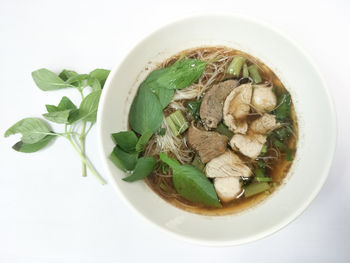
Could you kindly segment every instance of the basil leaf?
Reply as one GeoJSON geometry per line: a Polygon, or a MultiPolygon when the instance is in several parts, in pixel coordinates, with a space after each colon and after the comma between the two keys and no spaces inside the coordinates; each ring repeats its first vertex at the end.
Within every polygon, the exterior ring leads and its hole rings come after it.
{"type": "Polygon", "coordinates": [[[153,133],[153,132],[149,130],[145,132],[144,132],[139,139],[136,145],[136,151],[138,152],[142,152],[147,144],[150,138],[152,137],[153,133]]]}
{"type": "Polygon", "coordinates": [[[151,157],[143,157],[139,158],[136,164],[134,172],[130,176],[123,178],[124,181],[131,182],[142,179],[148,176],[153,170],[155,165],[156,165],[156,161],[155,158],[151,157]]]}
{"type": "Polygon", "coordinates": [[[48,112],[49,113],[43,114],[43,117],[50,121],[57,123],[70,123],[69,119],[73,110],[76,110],[76,106],[73,103],[68,97],[64,96],[57,107],[53,105],[46,105],[46,108],[48,112]]]}
{"type": "Polygon", "coordinates": [[[91,122],[95,122],[98,108],[99,100],[101,95],[101,91],[94,91],[84,98],[80,105],[79,110],[79,119],[83,119],[83,120],[91,122]]]}
{"type": "Polygon", "coordinates": [[[129,113],[129,123],[132,129],[138,133],[142,134],[147,131],[151,130],[154,134],[160,127],[163,120],[163,116],[162,107],[156,95],[152,93],[149,89],[144,86],[141,86],[137,93],[137,94],[132,103],[129,113]]]}
{"type": "Polygon", "coordinates": [[[112,134],[112,137],[117,145],[123,150],[130,153],[133,152],[135,152],[135,149],[138,139],[134,132],[132,131],[123,131],[121,132],[120,132],[112,134]]]}
{"type": "Polygon", "coordinates": [[[93,91],[97,91],[102,89],[101,85],[97,78],[91,77],[91,75],[88,79],[88,83],[87,81],[88,86],[90,86],[91,87],[93,91]]]}
{"type": "Polygon", "coordinates": [[[68,78],[65,82],[73,85],[73,83],[77,84],[73,86],[79,87],[82,87],[83,85],[83,81],[88,79],[89,77],[89,75],[85,74],[77,74],[79,75],[75,75],[68,78]]]}
{"type": "Polygon", "coordinates": [[[21,139],[23,143],[32,144],[40,141],[41,140],[50,133],[50,129],[48,125],[42,120],[37,118],[25,118],[16,123],[12,126],[6,131],[4,136],[7,137],[13,134],[17,134],[18,133],[22,134],[22,139],[21,139]]]}
{"type": "Polygon", "coordinates": [[[156,80],[157,84],[165,88],[170,89],[182,89],[187,87],[200,78],[204,71],[207,64],[207,62],[196,59],[188,59],[184,60],[180,60],[176,62],[171,66],[169,68],[165,73],[160,75],[156,80]]]}
{"type": "Polygon", "coordinates": [[[174,159],[170,158],[163,153],[160,154],[160,159],[167,164],[173,169],[173,182],[176,190],[181,196],[190,201],[204,204],[208,206],[217,207],[222,207],[216,193],[215,189],[213,185],[205,175],[192,165],[181,165],[174,159]]]}
{"type": "Polygon", "coordinates": [[[135,168],[137,161],[138,157],[138,153],[134,152],[135,153],[128,153],[124,151],[118,146],[118,145],[114,147],[113,151],[110,156],[110,160],[119,168],[125,171],[131,171],[135,168]]]}
{"type": "Polygon", "coordinates": [[[291,97],[289,93],[287,91],[286,93],[282,93],[282,94],[278,96],[277,105],[279,106],[275,109],[274,114],[276,115],[276,119],[279,121],[283,121],[290,117],[291,99],[291,97]]]}
{"type": "Polygon", "coordinates": [[[38,151],[45,147],[55,136],[49,135],[48,135],[44,137],[44,138],[37,142],[32,144],[25,143],[22,141],[17,142],[12,148],[17,151],[20,152],[26,153],[30,153],[38,151]]]}
{"type": "Polygon", "coordinates": [[[64,70],[66,69],[62,70],[60,74],[58,76],[64,81],[65,81],[71,77],[79,75],[78,74],[78,73],[74,71],[70,70],[64,70]]]}
{"type": "Polygon", "coordinates": [[[43,117],[48,120],[57,123],[66,123],[70,122],[68,121],[71,110],[65,110],[63,111],[58,111],[50,112],[43,114],[43,117]]]}
{"type": "Polygon", "coordinates": [[[61,79],[61,78],[54,73],[48,70],[48,69],[43,68],[32,72],[32,77],[34,81],[39,88],[44,91],[47,91],[61,89],[70,87],[72,86],[61,79]]]}
{"type": "Polygon", "coordinates": [[[47,112],[53,112],[58,111],[58,107],[54,105],[49,105],[47,104],[45,105],[47,112]]]}
{"type": "Polygon", "coordinates": [[[95,69],[89,73],[90,77],[95,78],[99,81],[101,87],[102,89],[108,76],[110,72],[110,70],[102,69],[95,69]]]}
{"type": "Polygon", "coordinates": [[[74,104],[68,97],[64,96],[61,100],[57,107],[59,111],[60,110],[69,110],[67,109],[73,110],[78,108],[74,105],[74,104]]]}

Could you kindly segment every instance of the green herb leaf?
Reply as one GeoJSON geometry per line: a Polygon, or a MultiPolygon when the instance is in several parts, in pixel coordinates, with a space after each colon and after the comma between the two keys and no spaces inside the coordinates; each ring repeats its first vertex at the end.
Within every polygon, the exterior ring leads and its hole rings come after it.
{"type": "Polygon", "coordinates": [[[289,93],[287,92],[285,93],[283,93],[278,96],[277,104],[278,106],[275,110],[274,112],[278,121],[285,121],[289,116],[290,118],[291,99],[291,97],[289,93]]]}
{"type": "Polygon", "coordinates": [[[168,89],[182,89],[187,87],[200,78],[204,71],[207,64],[207,62],[196,59],[186,59],[184,60],[179,60],[172,65],[168,69],[165,73],[160,75],[156,80],[159,85],[164,87],[168,89]]]}
{"type": "Polygon", "coordinates": [[[24,143],[28,144],[32,144],[40,141],[46,136],[50,133],[50,129],[48,125],[42,120],[37,118],[26,118],[21,120],[15,124],[6,131],[4,136],[7,137],[13,134],[17,134],[18,133],[22,134],[22,139],[20,140],[24,143]]]}
{"type": "Polygon", "coordinates": [[[227,126],[224,123],[220,122],[216,129],[217,132],[223,135],[224,135],[230,139],[232,138],[233,134],[233,132],[229,130],[227,126]]]}
{"type": "Polygon", "coordinates": [[[175,188],[180,195],[186,199],[190,201],[204,204],[208,206],[217,207],[221,207],[221,205],[213,185],[205,175],[192,165],[181,165],[174,159],[167,157],[165,153],[161,153],[160,158],[163,162],[167,163],[173,170],[173,181],[175,188]]]}
{"type": "Polygon", "coordinates": [[[95,69],[89,73],[90,77],[94,78],[98,80],[100,84],[100,86],[102,89],[108,76],[110,72],[110,70],[102,69],[95,69]]]}
{"type": "Polygon", "coordinates": [[[142,152],[146,146],[150,138],[152,137],[153,133],[152,131],[148,130],[149,131],[145,131],[141,136],[138,141],[136,145],[136,151],[138,152],[142,152]]]}
{"type": "Polygon", "coordinates": [[[138,153],[128,153],[124,151],[123,151],[118,145],[114,147],[113,151],[110,156],[110,160],[119,168],[125,171],[130,171],[134,170],[135,167],[137,162],[138,157],[138,153]]]}
{"type": "Polygon", "coordinates": [[[71,85],[67,83],[54,73],[53,72],[48,70],[48,69],[43,68],[32,72],[32,77],[34,81],[39,88],[44,91],[47,91],[61,89],[71,87],[71,85]]]}
{"type": "Polygon", "coordinates": [[[131,182],[142,179],[148,176],[153,170],[155,165],[156,165],[156,161],[155,158],[151,157],[140,157],[142,158],[138,159],[134,172],[129,176],[125,178],[123,178],[124,181],[131,182]]]}
{"type": "Polygon", "coordinates": [[[80,119],[91,122],[95,122],[99,103],[99,100],[101,95],[101,91],[94,91],[84,98],[80,105],[79,110],[79,119],[80,119]]]}
{"type": "Polygon", "coordinates": [[[201,100],[194,100],[196,101],[192,101],[188,102],[187,107],[188,110],[193,117],[196,123],[197,122],[200,120],[200,114],[201,100]]]}
{"type": "Polygon", "coordinates": [[[26,153],[30,153],[38,151],[45,147],[55,136],[51,135],[48,135],[44,137],[44,138],[37,142],[32,144],[24,143],[21,141],[17,142],[12,148],[17,151],[20,152],[26,153]]]}
{"type": "Polygon", "coordinates": [[[65,70],[62,70],[60,74],[58,76],[64,81],[65,81],[71,77],[79,75],[78,74],[78,73],[74,71],[70,70],[63,69],[65,70]]]}
{"type": "Polygon", "coordinates": [[[166,134],[166,128],[160,128],[157,133],[158,135],[163,136],[166,134]]]}
{"type": "Polygon", "coordinates": [[[93,91],[97,91],[102,89],[101,85],[97,78],[91,77],[91,75],[88,79],[88,83],[87,81],[88,86],[90,86],[91,87],[93,91]]]}
{"type": "Polygon", "coordinates": [[[71,110],[64,110],[62,111],[54,111],[43,114],[43,117],[48,120],[53,122],[58,123],[64,124],[69,122],[69,118],[71,110]]]}
{"type": "Polygon", "coordinates": [[[134,132],[132,131],[124,131],[120,132],[112,134],[112,137],[117,145],[119,145],[120,148],[126,152],[130,153],[134,153],[135,152],[135,148],[138,141],[138,139],[134,132]]]}
{"type": "Polygon", "coordinates": [[[57,123],[70,123],[69,119],[73,110],[76,110],[76,106],[73,103],[68,97],[64,96],[61,100],[57,107],[53,105],[46,105],[46,108],[48,112],[49,113],[43,114],[43,117],[50,121],[57,123]]]}
{"type": "Polygon", "coordinates": [[[163,120],[163,116],[162,107],[156,95],[152,93],[149,89],[144,86],[141,86],[137,94],[132,103],[129,114],[129,123],[132,129],[138,133],[142,134],[149,130],[155,133],[160,127],[163,120]]]}
{"type": "Polygon", "coordinates": [[[65,82],[79,88],[83,86],[84,86],[84,81],[88,79],[89,77],[89,75],[85,74],[77,74],[79,75],[75,75],[68,78],[65,82]]]}

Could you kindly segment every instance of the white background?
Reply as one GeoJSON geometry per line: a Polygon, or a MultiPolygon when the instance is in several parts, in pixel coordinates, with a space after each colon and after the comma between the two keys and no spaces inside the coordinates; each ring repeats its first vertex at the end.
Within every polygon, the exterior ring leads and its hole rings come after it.
{"type": "MultiPolygon", "coordinates": [[[[142,38],[162,25],[179,17],[211,11],[246,14],[272,24],[288,34],[303,46],[315,59],[328,84],[336,105],[339,126],[337,150],[328,180],[318,196],[307,210],[295,221],[277,233],[262,240],[241,246],[220,248],[201,247],[175,240],[151,226],[127,208],[115,193],[110,185],[100,186],[92,176],[85,178],[80,177],[80,164],[78,158],[66,141],[58,140],[51,147],[34,154],[15,153],[11,148],[18,138],[0,139],[0,262],[61,262],[197,262],[350,262],[350,196],[349,143],[350,127],[349,123],[350,71],[350,1],[342,1],[227,1],[212,0],[190,1],[104,1],[100,0],[90,1],[7,1],[1,0],[0,5],[0,131],[1,137],[10,125],[24,117],[38,116],[45,111],[44,104],[57,104],[63,93],[78,99],[74,91],[42,92],[33,84],[30,72],[43,66],[55,71],[67,68],[86,73],[95,68],[111,68],[142,38]]],[[[103,175],[101,163],[97,151],[96,133],[93,129],[88,139],[88,155],[103,175]]]]}

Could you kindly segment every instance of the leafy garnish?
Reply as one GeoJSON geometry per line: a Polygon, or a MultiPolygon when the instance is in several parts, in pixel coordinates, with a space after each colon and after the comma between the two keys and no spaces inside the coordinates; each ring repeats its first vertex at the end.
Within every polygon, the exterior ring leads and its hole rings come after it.
{"type": "Polygon", "coordinates": [[[103,180],[88,160],[85,154],[85,139],[88,133],[96,121],[96,115],[102,87],[108,75],[109,70],[96,69],[88,74],[80,74],[71,70],[64,70],[58,75],[47,69],[43,68],[32,72],[33,80],[40,89],[44,91],[49,91],[71,87],[78,90],[82,98],[82,101],[78,109],[68,97],[64,96],[58,105],[46,105],[47,113],[43,114],[46,119],[52,122],[65,124],[64,132],[60,133],[52,132],[50,127],[43,120],[36,118],[26,118],[16,123],[6,131],[5,137],[18,133],[22,134],[21,140],[14,145],[13,149],[17,151],[26,153],[35,152],[47,146],[51,140],[58,136],[67,139],[81,158],[82,164],[82,174],[86,177],[86,166],[98,180],[102,184],[106,183],[103,180]],[[89,86],[89,82],[93,92],[85,96],[84,91],[85,87],[89,86]],[[80,134],[74,131],[76,127],[80,127],[80,134]],[[86,131],[86,125],[89,121],[90,127],[86,131]]]}
{"type": "Polygon", "coordinates": [[[200,112],[201,100],[194,100],[196,101],[192,101],[188,102],[187,107],[188,110],[193,117],[196,123],[197,122],[200,120],[200,112]]]}
{"type": "Polygon", "coordinates": [[[124,131],[120,132],[112,134],[112,137],[114,141],[119,147],[125,151],[130,153],[135,152],[135,148],[138,141],[138,139],[134,132],[132,131],[124,131]]]}
{"type": "Polygon", "coordinates": [[[162,153],[160,155],[160,159],[164,162],[170,166],[173,171],[173,182],[176,190],[181,196],[190,201],[200,203],[208,206],[217,207],[221,207],[221,205],[213,185],[205,175],[192,165],[182,165],[178,163],[175,159],[169,158],[166,154],[162,153]]]}
{"type": "Polygon", "coordinates": [[[156,164],[156,160],[152,157],[143,157],[139,159],[138,160],[136,164],[135,169],[131,175],[127,177],[123,178],[123,180],[129,182],[133,182],[137,180],[140,180],[146,177],[152,172],[154,167],[156,164]]]}
{"type": "Polygon", "coordinates": [[[276,119],[279,121],[284,121],[288,118],[290,117],[291,103],[291,97],[289,93],[287,92],[286,92],[279,95],[277,101],[277,107],[274,111],[275,116],[276,114],[276,119]]]}
{"type": "Polygon", "coordinates": [[[139,139],[136,145],[136,147],[135,147],[137,152],[142,152],[147,144],[150,138],[152,137],[153,133],[152,131],[148,130],[149,131],[144,132],[139,139]]]}
{"type": "Polygon", "coordinates": [[[138,157],[138,153],[135,152],[131,153],[126,152],[117,145],[113,150],[110,156],[110,160],[112,160],[117,167],[125,171],[131,171],[135,168],[137,161],[138,157]]]}

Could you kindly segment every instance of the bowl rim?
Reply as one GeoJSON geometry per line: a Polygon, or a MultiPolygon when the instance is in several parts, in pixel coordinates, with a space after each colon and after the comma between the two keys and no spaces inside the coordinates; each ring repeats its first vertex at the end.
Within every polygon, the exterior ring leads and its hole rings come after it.
{"type": "Polygon", "coordinates": [[[130,48],[128,52],[118,60],[116,65],[112,69],[105,83],[101,96],[99,105],[104,105],[107,92],[103,92],[105,89],[109,89],[113,77],[119,70],[124,61],[128,58],[131,53],[146,41],[154,36],[160,31],[168,27],[177,23],[181,23],[191,19],[198,19],[225,18],[234,18],[247,21],[262,26],[287,40],[306,60],[314,69],[318,76],[321,82],[327,98],[331,119],[329,145],[332,150],[328,153],[329,157],[326,164],[325,163],[323,172],[319,178],[318,183],[310,194],[307,200],[288,217],[261,233],[244,238],[231,240],[213,240],[193,238],[176,233],[163,227],[149,219],[133,206],[133,205],[121,192],[118,185],[112,176],[107,164],[108,161],[104,154],[102,140],[102,126],[101,122],[102,116],[102,111],[100,106],[97,113],[97,131],[98,151],[101,158],[104,171],[107,171],[107,180],[118,194],[126,205],[141,218],[163,232],[168,234],[181,241],[185,241],[194,244],[206,246],[214,246],[218,247],[239,245],[255,241],[269,236],[284,228],[300,216],[317,196],[327,179],[333,161],[337,143],[337,137],[338,131],[337,118],[334,101],[328,87],[327,83],[315,61],[300,44],[283,32],[274,26],[258,19],[245,15],[234,13],[221,13],[215,12],[211,13],[205,13],[193,15],[187,15],[173,19],[167,23],[155,28],[153,31],[137,41],[137,44],[130,48]]]}

